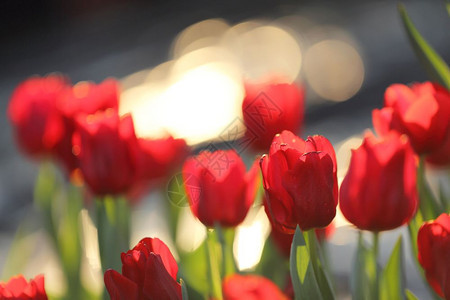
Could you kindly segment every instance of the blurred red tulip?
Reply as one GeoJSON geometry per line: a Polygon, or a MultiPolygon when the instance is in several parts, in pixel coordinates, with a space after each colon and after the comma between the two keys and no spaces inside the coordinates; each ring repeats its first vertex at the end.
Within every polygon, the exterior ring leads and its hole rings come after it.
{"type": "Polygon", "coordinates": [[[45,77],[32,77],[19,84],[13,93],[8,109],[8,115],[12,124],[18,144],[23,151],[29,155],[34,156],[50,155],[54,152],[56,147],[66,134],[65,130],[63,117],[58,109],[56,104],[59,98],[70,86],[67,78],[60,75],[50,75],[45,77]]]}
{"type": "Polygon", "coordinates": [[[256,195],[258,178],[258,167],[256,161],[253,165],[249,172],[246,174],[246,167],[239,155],[233,150],[224,151],[220,150],[215,152],[203,151],[197,156],[189,158],[184,164],[182,172],[183,174],[183,180],[186,184],[186,192],[192,212],[205,226],[212,227],[216,222],[225,227],[234,227],[241,223],[244,219],[256,195]]]}
{"type": "Polygon", "coordinates": [[[0,282],[0,299],[5,300],[47,300],[48,298],[45,291],[44,282],[44,275],[39,275],[32,279],[28,283],[22,275],[17,276],[13,277],[6,283],[0,282]]]}
{"type": "Polygon", "coordinates": [[[94,194],[100,195],[125,193],[130,189],[136,178],[136,154],[137,140],[135,134],[131,116],[128,115],[121,119],[115,110],[107,110],[103,112],[99,112],[94,115],[78,115],[76,119],[76,130],[73,136],[73,150],[78,159],[79,166],[84,180],[94,194]]]}
{"type": "Polygon", "coordinates": [[[98,84],[90,82],[79,82],[71,88],[67,89],[58,100],[58,108],[64,116],[64,124],[66,133],[56,148],[56,154],[58,158],[63,164],[70,174],[78,167],[77,159],[72,152],[72,136],[75,130],[75,120],[78,115],[87,115],[94,114],[100,111],[111,110],[118,111],[119,93],[119,83],[114,79],[105,79],[102,83],[98,84]]]}
{"type": "Polygon", "coordinates": [[[58,102],[58,107],[66,117],[73,118],[78,114],[82,113],[89,114],[93,114],[100,110],[113,109],[118,110],[119,96],[119,84],[116,79],[109,78],[99,84],[83,81],[76,84],[61,97],[58,102]]]}
{"type": "Polygon", "coordinates": [[[417,242],[418,244],[418,259],[425,272],[426,277],[429,283],[437,294],[446,299],[450,299],[450,215],[446,214],[441,214],[436,220],[430,221],[423,224],[419,230],[417,242]]]}
{"type": "Polygon", "coordinates": [[[418,203],[418,198],[416,184],[416,175],[417,159],[407,137],[401,136],[394,132],[382,138],[376,138],[371,132],[367,132],[361,146],[353,151],[349,168],[340,188],[340,207],[344,216],[352,223],[362,230],[379,231],[394,229],[406,223],[414,216],[418,203]]]}
{"type": "Polygon", "coordinates": [[[182,299],[181,292],[181,286],[177,281],[178,266],[168,247],[160,240],[156,238],[144,238],[131,250],[121,254],[122,266],[122,274],[112,269],[106,271],[104,275],[104,280],[106,288],[110,296],[111,300],[144,300],[159,299],[163,300],[182,299]]]}
{"type": "Polygon", "coordinates": [[[222,287],[224,300],[276,300],[281,299],[286,300],[288,299],[278,287],[268,279],[257,275],[241,275],[235,274],[227,277],[223,280],[222,287]]]}
{"type": "Polygon", "coordinates": [[[246,83],[245,88],[246,94],[242,105],[244,122],[246,126],[246,139],[250,141],[249,145],[257,151],[266,151],[270,146],[274,135],[284,130],[289,130],[295,132],[299,131],[303,121],[304,109],[304,92],[302,87],[298,86],[294,83],[290,84],[285,83],[281,84],[268,83],[266,84],[254,84],[246,83]]]}
{"type": "Polygon", "coordinates": [[[275,136],[271,145],[269,155],[264,155],[260,163],[263,176],[263,182],[266,193],[265,201],[266,209],[274,227],[278,230],[287,233],[294,233],[297,223],[302,230],[327,226],[334,218],[338,201],[337,170],[335,152],[330,142],[323,136],[308,137],[306,142],[287,130],[275,136]]]}
{"type": "Polygon", "coordinates": [[[155,139],[155,140],[140,138],[138,140],[138,177],[142,180],[146,181],[160,179],[169,176],[174,169],[182,164],[188,155],[190,150],[184,139],[174,139],[172,136],[164,139],[155,139]]]}
{"type": "Polygon", "coordinates": [[[410,87],[400,84],[393,84],[386,90],[384,108],[373,111],[373,122],[376,132],[380,135],[386,135],[390,130],[394,130],[409,137],[413,147],[418,154],[426,154],[438,150],[444,145],[450,126],[450,92],[439,85],[429,82],[423,83],[415,83],[410,87]]]}

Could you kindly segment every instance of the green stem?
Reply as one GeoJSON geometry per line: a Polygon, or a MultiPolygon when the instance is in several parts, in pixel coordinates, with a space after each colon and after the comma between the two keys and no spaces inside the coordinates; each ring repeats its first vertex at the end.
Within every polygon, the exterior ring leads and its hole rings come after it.
{"type": "Polygon", "coordinates": [[[128,203],[124,198],[114,198],[111,196],[106,196],[102,199],[98,199],[96,202],[97,218],[98,240],[101,263],[103,273],[108,269],[121,270],[121,260],[120,258],[121,252],[125,252],[129,250],[130,228],[130,211],[128,203]]]}
{"type": "Polygon", "coordinates": [[[222,254],[222,275],[224,278],[227,276],[235,273],[237,269],[235,260],[234,259],[233,248],[233,244],[235,232],[233,228],[222,228],[219,224],[215,224],[215,230],[217,234],[219,242],[221,246],[222,254]]]}
{"type": "Polygon", "coordinates": [[[375,265],[374,267],[375,269],[375,276],[373,286],[373,291],[374,299],[379,299],[379,270],[377,262],[378,261],[379,251],[379,233],[377,232],[373,232],[373,254],[374,258],[373,261],[375,265]]]}
{"type": "Polygon", "coordinates": [[[208,228],[206,244],[207,252],[208,276],[209,280],[210,292],[209,296],[217,300],[222,300],[223,298],[222,293],[220,272],[217,258],[216,247],[216,239],[215,232],[208,228]]]}

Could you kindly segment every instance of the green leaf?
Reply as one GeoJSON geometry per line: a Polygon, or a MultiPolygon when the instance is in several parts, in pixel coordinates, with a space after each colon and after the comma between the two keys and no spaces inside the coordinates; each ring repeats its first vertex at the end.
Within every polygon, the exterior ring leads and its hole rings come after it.
{"type": "Polygon", "coordinates": [[[182,293],[182,300],[187,300],[189,299],[188,294],[187,288],[185,282],[180,277],[180,281],[182,293]]]}
{"type": "Polygon", "coordinates": [[[393,250],[386,266],[381,276],[380,285],[380,290],[379,294],[381,300],[389,300],[404,299],[405,282],[404,273],[403,245],[402,236],[400,236],[393,250]]]}
{"type": "Polygon", "coordinates": [[[310,253],[311,258],[313,265],[314,270],[319,287],[324,299],[333,299],[335,298],[330,279],[326,271],[326,269],[323,263],[324,261],[324,256],[316,235],[314,230],[310,230],[304,233],[304,237],[308,242],[310,253]]]}
{"type": "Polygon", "coordinates": [[[200,294],[205,295],[208,293],[208,279],[207,274],[208,270],[206,258],[207,253],[206,246],[206,241],[204,241],[197,249],[191,252],[187,252],[179,251],[180,260],[183,264],[180,264],[180,273],[183,278],[186,282],[189,288],[193,289],[200,294]]]}
{"type": "Polygon", "coordinates": [[[450,70],[445,62],[433,49],[421,35],[416,28],[409,17],[403,4],[399,4],[398,9],[410,42],[419,60],[427,72],[431,79],[438,82],[444,86],[448,89],[450,89],[450,70]]]}
{"type": "Polygon", "coordinates": [[[409,300],[419,300],[417,296],[416,296],[408,289],[407,288],[405,292],[406,296],[406,299],[409,300]]]}
{"type": "Polygon", "coordinates": [[[361,299],[365,300],[368,299],[372,299],[376,296],[374,292],[377,272],[376,256],[373,250],[365,245],[362,238],[362,234],[360,231],[358,242],[356,255],[354,259],[350,281],[352,294],[352,298],[357,300],[361,299]]]}
{"type": "Polygon", "coordinates": [[[295,299],[323,299],[314,271],[313,263],[310,254],[308,245],[304,238],[300,229],[297,225],[292,245],[290,257],[290,268],[291,278],[295,294],[295,299]]]}

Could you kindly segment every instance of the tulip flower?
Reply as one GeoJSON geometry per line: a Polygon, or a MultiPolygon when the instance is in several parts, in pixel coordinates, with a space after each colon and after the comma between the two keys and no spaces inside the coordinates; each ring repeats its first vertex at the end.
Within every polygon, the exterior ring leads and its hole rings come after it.
{"type": "Polygon", "coordinates": [[[70,88],[68,81],[65,77],[58,75],[50,75],[46,77],[33,77],[26,80],[17,86],[12,95],[8,110],[8,115],[15,133],[15,136],[20,147],[25,153],[34,157],[44,156],[53,154],[57,146],[66,134],[63,117],[57,107],[57,101],[66,90],[70,88]]]}
{"type": "Polygon", "coordinates": [[[289,298],[271,281],[263,277],[254,275],[243,275],[235,274],[227,277],[223,280],[222,287],[224,300],[272,300],[286,300],[289,298]]]}
{"type": "Polygon", "coordinates": [[[75,121],[78,115],[89,115],[94,114],[100,111],[111,110],[118,111],[119,85],[115,79],[106,79],[102,83],[98,84],[90,82],[80,82],[65,91],[58,100],[57,105],[59,110],[64,117],[65,134],[61,141],[56,148],[56,155],[70,173],[79,167],[77,159],[72,151],[72,137],[75,131],[75,121]]]}
{"type": "Polygon", "coordinates": [[[269,154],[263,156],[260,163],[263,177],[263,183],[266,194],[265,203],[266,209],[274,227],[278,230],[287,233],[294,233],[297,223],[302,230],[325,227],[332,221],[336,213],[338,191],[336,171],[336,159],[334,150],[330,142],[323,136],[316,136],[310,137],[305,141],[288,131],[284,131],[274,137],[269,154]]]}
{"type": "Polygon", "coordinates": [[[426,277],[429,283],[437,294],[446,299],[450,299],[450,215],[443,213],[436,220],[425,222],[418,231],[417,245],[418,243],[418,259],[425,272],[426,277]]]}
{"type": "Polygon", "coordinates": [[[285,83],[281,84],[254,84],[246,83],[245,88],[246,94],[242,106],[244,123],[247,129],[245,134],[245,138],[250,141],[249,145],[256,150],[262,150],[266,151],[269,148],[274,135],[284,130],[289,130],[295,132],[299,131],[303,121],[304,109],[304,92],[302,88],[294,83],[290,84],[285,83]]]}
{"type": "Polygon", "coordinates": [[[156,238],[144,238],[132,249],[125,253],[121,253],[122,267],[122,275],[115,270],[110,269],[105,272],[104,277],[105,286],[110,296],[111,300],[127,300],[174,299],[182,299],[181,292],[181,286],[177,281],[178,266],[168,247],[160,240],[156,238]]]}
{"type": "Polygon", "coordinates": [[[394,130],[409,137],[413,147],[418,154],[427,154],[434,151],[438,151],[445,144],[450,128],[450,92],[444,88],[437,84],[426,82],[424,83],[415,83],[410,87],[400,84],[391,85],[385,92],[384,108],[373,111],[373,122],[376,132],[380,135],[386,135],[390,130],[394,130]]]}
{"type": "Polygon", "coordinates": [[[166,177],[178,166],[180,166],[189,154],[189,148],[184,139],[175,139],[171,137],[160,139],[149,139],[139,138],[138,141],[139,150],[138,157],[139,162],[138,165],[138,176],[143,180],[151,180],[160,179],[166,177]]]}
{"type": "Polygon", "coordinates": [[[352,223],[360,229],[378,232],[393,229],[405,224],[414,216],[418,203],[418,198],[416,184],[416,175],[417,159],[407,137],[401,136],[394,132],[382,138],[377,138],[368,131],[361,146],[357,149],[352,151],[350,166],[340,188],[340,207],[344,216],[352,223]]]}
{"type": "Polygon", "coordinates": [[[12,300],[16,299],[25,300],[47,300],[48,298],[45,291],[44,282],[44,275],[39,275],[32,279],[28,283],[22,275],[17,276],[13,277],[6,283],[0,282],[0,299],[5,300],[12,300]]]}
{"type": "Polygon", "coordinates": [[[189,158],[184,164],[182,171],[188,199],[192,212],[205,226],[212,227],[217,223],[224,227],[234,227],[241,223],[244,219],[253,201],[257,191],[258,169],[256,162],[247,174],[245,165],[237,153],[233,150],[224,151],[220,150],[215,152],[203,151],[197,156],[189,158]]]}
{"type": "Polygon", "coordinates": [[[94,115],[79,115],[76,120],[76,130],[73,137],[73,150],[78,159],[79,166],[84,180],[90,188],[93,193],[98,195],[115,194],[120,194],[128,191],[132,186],[136,177],[136,152],[137,142],[131,117],[128,115],[120,119],[116,111],[110,110],[103,112],[99,112],[94,115]]]}

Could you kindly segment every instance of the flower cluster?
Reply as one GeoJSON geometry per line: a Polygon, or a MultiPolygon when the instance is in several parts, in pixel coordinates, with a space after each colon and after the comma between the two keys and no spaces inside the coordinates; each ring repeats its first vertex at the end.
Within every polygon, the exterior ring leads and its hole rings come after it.
{"type": "Polygon", "coordinates": [[[61,162],[70,175],[82,173],[83,179],[93,193],[98,195],[127,193],[154,180],[168,175],[185,158],[189,151],[184,140],[171,138],[153,140],[136,137],[131,115],[119,116],[119,83],[113,79],[108,79],[99,84],[81,82],[72,86],[67,77],[59,75],[50,75],[46,77],[33,77],[20,84],[13,93],[8,111],[18,143],[24,152],[34,157],[51,157],[61,162]]]}

